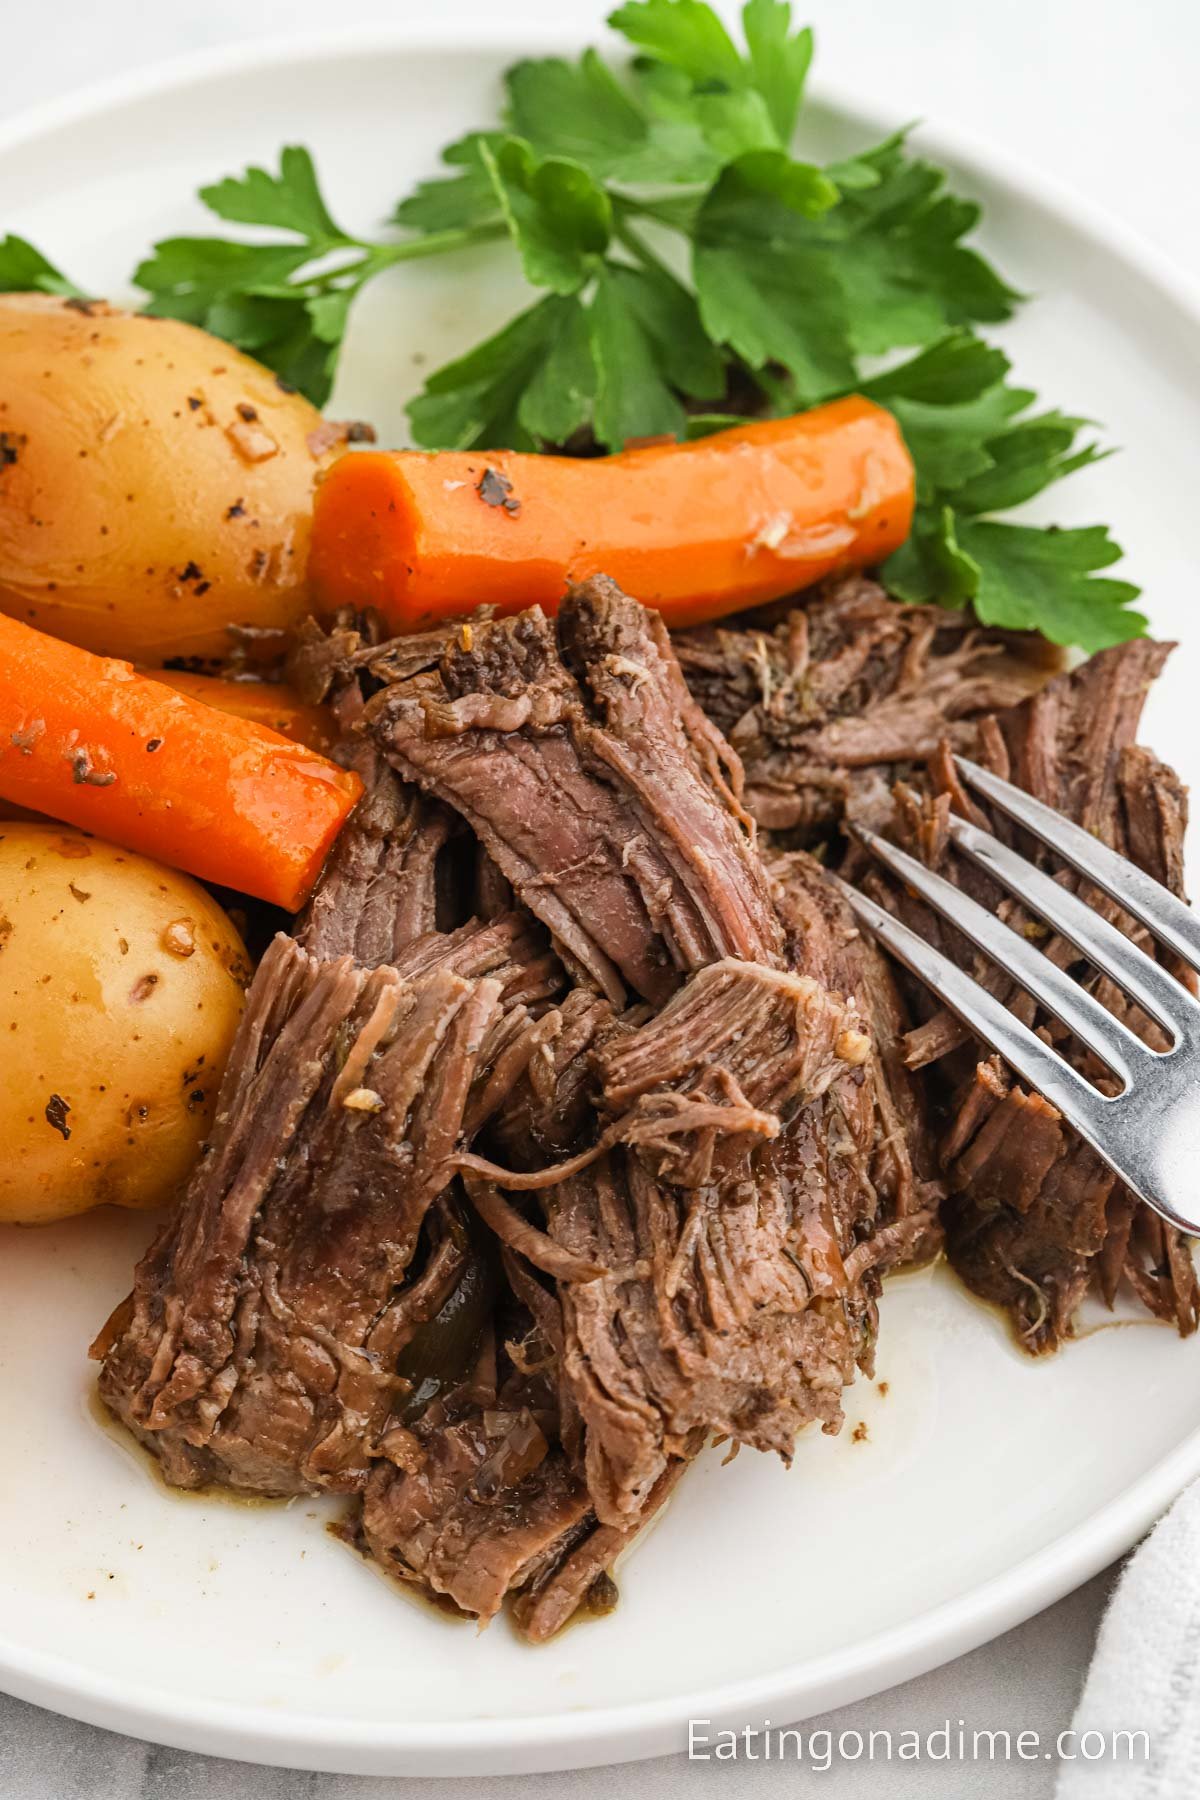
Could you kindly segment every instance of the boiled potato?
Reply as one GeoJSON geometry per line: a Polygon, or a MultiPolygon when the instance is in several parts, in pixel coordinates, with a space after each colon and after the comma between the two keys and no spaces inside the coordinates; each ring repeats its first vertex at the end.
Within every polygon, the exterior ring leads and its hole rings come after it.
{"type": "Polygon", "coordinates": [[[344,437],[299,395],[284,391],[271,371],[192,325],[128,314],[100,303],[18,294],[0,296],[0,609],[85,648],[156,666],[169,657],[221,658],[230,652],[229,624],[286,629],[308,611],[305,586],[314,480],[344,437]]]}
{"type": "Polygon", "coordinates": [[[78,832],[46,823],[0,826],[0,1032],[6,1077],[0,1087],[0,1221],[34,1223],[60,1218],[106,1203],[139,1208],[171,1200],[186,1177],[213,1116],[218,1082],[239,1017],[248,973],[245,951],[231,922],[206,891],[189,878],[78,832]]]}

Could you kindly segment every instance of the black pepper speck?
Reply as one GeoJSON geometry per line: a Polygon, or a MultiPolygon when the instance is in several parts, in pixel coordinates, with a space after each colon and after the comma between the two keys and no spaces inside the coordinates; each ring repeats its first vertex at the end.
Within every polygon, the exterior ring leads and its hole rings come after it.
{"type": "Polygon", "coordinates": [[[50,1126],[61,1134],[65,1141],[71,1137],[71,1129],[66,1123],[70,1110],[68,1103],[58,1094],[54,1092],[45,1106],[45,1117],[50,1126]]]}
{"type": "Polygon", "coordinates": [[[478,483],[476,490],[483,501],[490,506],[503,508],[511,517],[519,513],[521,504],[519,500],[512,496],[512,482],[499,472],[489,467],[484,472],[478,483]]]}

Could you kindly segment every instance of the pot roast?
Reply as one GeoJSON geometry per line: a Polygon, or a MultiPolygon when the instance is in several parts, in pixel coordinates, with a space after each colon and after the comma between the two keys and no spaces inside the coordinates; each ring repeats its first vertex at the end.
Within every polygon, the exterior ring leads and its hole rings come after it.
{"type": "MultiPolygon", "coordinates": [[[[186,1192],[96,1343],[102,1397],[180,1486],[349,1496],[340,1533],[390,1574],[483,1621],[503,1607],[532,1642],[614,1602],[613,1566],[713,1437],[789,1459],[801,1427],[840,1428],[845,1387],[873,1364],[882,1277],[943,1247],[969,1288],[1008,1309],[1026,1349],[1052,1349],[1090,1288],[1111,1301],[1122,1282],[1152,1312],[1192,1331],[1200,1301],[1187,1244],[1131,1199],[1045,1103],[1022,1089],[860,935],[825,870],[852,869],[1037,1025],[1058,1029],[858,856],[844,828],[867,818],[961,882],[985,880],[947,855],[946,813],[978,810],[955,783],[949,749],[961,747],[1066,811],[1179,892],[1185,800],[1177,779],[1134,741],[1142,699],[1166,652],[1134,643],[1051,679],[1029,644],[937,608],[896,607],[871,580],[853,576],[758,618],[676,634],[601,577],[571,591],[555,621],[533,611],[384,643],[367,618],[301,633],[292,672],[308,698],[330,700],[366,791],[293,934],[277,936],[260,963],[223,1083],[214,1131],[186,1192]]],[[[1093,974],[1092,989],[1145,1034],[1155,1030],[1093,974]]]]}

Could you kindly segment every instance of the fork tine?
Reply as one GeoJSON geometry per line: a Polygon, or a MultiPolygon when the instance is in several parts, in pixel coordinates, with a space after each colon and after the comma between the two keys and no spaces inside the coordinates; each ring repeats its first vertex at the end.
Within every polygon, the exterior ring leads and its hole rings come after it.
{"type": "Polygon", "coordinates": [[[881,862],[1018,981],[1111,1068],[1128,1082],[1134,1069],[1153,1055],[1136,1035],[1081,986],[999,918],[910,855],[864,828],[854,832],[881,862]]]}
{"type": "Polygon", "coordinates": [[[963,757],[954,758],[964,780],[1110,896],[1191,966],[1200,970],[1200,921],[1189,907],[1142,870],[1100,842],[1091,833],[999,777],[963,757]]]}
{"type": "Polygon", "coordinates": [[[1158,1022],[1178,1037],[1181,1020],[1200,1035],[1200,1002],[1161,965],[1075,894],[990,834],[953,814],[949,821],[950,835],[956,846],[1082,952],[1091,963],[1127,991],[1158,1022]]]}
{"type": "Polygon", "coordinates": [[[1090,1142],[1103,1128],[1103,1111],[1110,1103],[1059,1055],[984,988],[897,918],[836,876],[831,876],[856,916],[882,944],[932,990],[973,1031],[1003,1057],[1021,1080],[1044,1095],[1090,1142]]]}

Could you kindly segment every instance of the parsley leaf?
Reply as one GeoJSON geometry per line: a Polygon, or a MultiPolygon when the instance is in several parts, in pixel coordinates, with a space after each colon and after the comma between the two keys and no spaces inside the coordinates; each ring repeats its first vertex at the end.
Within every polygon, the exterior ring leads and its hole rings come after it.
{"type": "Polygon", "coordinates": [[[630,438],[660,435],[676,436],[682,429],[685,417],[683,405],[664,375],[654,342],[645,330],[625,288],[625,271],[610,267],[603,272],[589,311],[589,326],[597,377],[594,424],[598,441],[619,450],[630,438]]]}
{"type": "Polygon", "coordinates": [[[465,449],[510,447],[527,450],[537,448],[539,440],[562,441],[589,418],[592,385],[586,326],[578,298],[549,295],[459,360],[444,367],[429,379],[424,392],[408,406],[415,441],[429,447],[465,449]],[[554,359],[569,370],[569,387],[550,392],[547,378],[537,379],[544,363],[554,359]]]}
{"type": "Polygon", "coordinates": [[[628,308],[634,313],[668,380],[688,399],[717,400],[724,396],[726,385],[725,360],[705,333],[693,295],[664,269],[651,265],[636,269],[611,264],[608,270],[609,280],[616,283],[628,308]]]}
{"type": "Polygon", "coordinates": [[[829,257],[841,272],[853,301],[847,325],[856,351],[867,356],[932,341],[949,327],[974,323],[996,323],[1009,319],[1020,296],[972,249],[961,243],[978,222],[979,208],[946,192],[944,171],[906,153],[905,134],[900,132],[857,159],[858,168],[876,179],[844,189],[842,202],[822,224],[818,234],[829,257]]]}
{"type": "Polygon", "coordinates": [[[996,384],[974,399],[944,406],[900,398],[883,400],[898,420],[915,465],[918,502],[932,503],[952,493],[956,506],[965,484],[994,470],[996,461],[991,449],[1014,415],[1034,399],[1032,392],[996,384]]]}
{"type": "Polygon", "coordinates": [[[697,120],[719,165],[756,148],[788,148],[795,128],[803,86],[814,48],[811,29],[790,33],[791,9],[786,0],[749,0],[741,13],[748,54],[743,58],[716,13],[700,0],[632,0],[610,16],[609,23],[646,54],[639,72],[646,97],[678,125],[697,120]]]}
{"type": "Polygon", "coordinates": [[[278,174],[256,166],[201,189],[201,198],[220,219],[241,225],[266,226],[292,235],[264,243],[193,236],[163,240],[136,270],[134,280],[150,297],[145,310],[154,315],[184,319],[219,335],[254,355],[321,405],[329,396],[351,299],[374,270],[370,248],[361,246],[335,222],[323,198],[309,151],[297,145],[281,150],[278,174]],[[299,280],[302,271],[338,252],[354,251],[354,261],[299,280]]]}
{"type": "MultiPolygon", "coordinates": [[[[959,512],[979,514],[1008,510],[1036,496],[1057,481],[1112,454],[1091,442],[1075,450],[1076,435],[1089,422],[1055,412],[1049,412],[1015,422],[1006,432],[991,437],[986,445],[993,464],[959,486],[953,497],[959,512]]],[[[1027,405],[1035,397],[1026,390],[1021,394],[1027,405]]]]}
{"type": "Polygon", "coordinates": [[[631,438],[681,434],[686,414],[680,396],[716,400],[725,392],[725,366],[706,338],[691,295],[664,272],[607,264],[602,270],[588,315],[597,380],[593,424],[597,440],[610,449],[621,449],[631,438]]]}
{"type": "Polygon", "coordinates": [[[693,272],[703,317],[714,339],[727,342],[753,367],[780,362],[795,376],[797,401],[809,404],[855,383],[858,357],[933,342],[955,326],[1009,315],[1017,295],[959,240],[974,222],[975,212],[943,193],[942,173],[906,155],[900,139],[891,139],[859,159],[859,184],[841,192],[828,174],[791,161],[784,152],[741,158],[719,176],[700,208],[694,229],[693,272]],[[820,189],[803,187],[819,177],[820,189]]]}
{"type": "Polygon", "coordinates": [[[960,549],[975,561],[980,573],[972,601],[977,615],[984,624],[1039,631],[1056,644],[1078,646],[1090,653],[1141,634],[1147,625],[1144,616],[1128,609],[1140,590],[1128,582],[1097,577],[1095,571],[1109,568],[1123,553],[1102,525],[1076,529],[1044,529],[989,520],[959,520],[960,549]]]}
{"type": "Polygon", "coordinates": [[[979,564],[960,548],[956,535],[956,521],[952,507],[944,506],[917,508],[910,537],[884,564],[882,576],[887,589],[895,598],[915,604],[937,603],[951,608],[969,605],[978,589],[980,574],[979,564]]]}
{"type": "Polygon", "coordinates": [[[791,34],[791,8],[787,0],[748,0],[742,11],[743,28],[748,47],[751,76],[754,86],[765,100],[779,140],[785,146],[789,145],[795,130],[804,85],[813,55],[814,39],[810,26],[791,34]]]}
{"type": "Polygon", "coordinates": [[[777,362],[793,373],[800,403],[852,386],[856,372],[845,326],[846,296],[836,272],[810,244],[808,221],[837,199],[837,190],[822,172],[777,152],[757,152],[737,160],[713,186],[696,221],[692,271],[704,326],[715,342],[728,344],[753,370],[777,362]]]}
{"type": "Polygon", "coordinates": [[[479,152],[494,186],[508,230],[520,253],[524,272],[531,285],[546,287],[559,294],[572,294],[586,283],[595,268],[595,258],[607,248],[612,229],[612,204],[606,192],[580,163],[556,156],[539,161],[526,141],[515,137],[504,140],[495,150],[483,143],[479,152]]]}
{"type": "Polygon", "coordinates": [[[585,426],[607,448],[618,449],[632,437],[681,433],[686,420],[681,395],[702,399],[717,399],[725,392],[725,362],[705,337],[691,294],[664,271],[609,262],[600,265],[590,300],[585,306],[576,296],[548,296],[459,361],[437,372],[408,410],[415,438],[430,447],[527,449],[564,443],[585,426]]]}
{"type": "Polygon", "coordinates": [[[916,467],[918,501],[950,501],[958,512],[977,515],[1010,508],[1036,496],[1062,477],[1106,455],[1094,443],[1075,450],[1075,441],[1087,421],[1055,412],[1025,416],[1036,397],[1032,391],[1007,384],[1008,363],[1004,354],[964,331],[952,335],[905,363],[859,385],[859,390],[887,406],[899,420],[916,467]]]}
{"type": "Polygon", "coordinates": [[[722,22],[704,0],[631,0],[609,16],[608,24],[648,54],[678,68],[695,82],[737,86],[743,78],[743,61],[722,22]]]}
{"type": "Polygon", "coordinates": [[[303,146],[285,146],[280,153],[280,169],[277,175],[256,166],[249,166],[240,177],[230,177],[202,188],[199,197],[209,209],[224,221],[277,227],[298,234],[312,246],[331,248],[353,242],[333,221],[322,197],[310,153],[303,146]]]}
{"type": "Polygon", "coordinates": [[[746,153],[761,150],[773,151],[778,148],[777,135],[765,100],[758,92],[749,89],[730,93],[697,94],[694,101],[695,112],[707,143],[720,166],[735,161],[746,153]]]}
{"type": "Polygon", "coordinates": [[[518,402],[519,428],[530,434],[539,445],[562,446],[587,427],[592,417],[597,378],[588,313],[576,298],[548,318],[541,357],[518,402]]]}
{"type": "Polygon", "coordinates": [[[191,236],[163,240],[137,269],[133,280],[149,295],[145,310],[152,315],[178,318],[202,327],[255,355],[320,406],[329,398],[351,305],[365,284],[395,262],[443,251],[504,233],[493,175],[483,160],[488,148],[481,140],[469,155],[471,181],[486,179],[492,195],[488,217],[464,220],[461,202],[455,222],[406,242],[378,244],[353,237],[336,223],[323,197],[309,151],[292,145],[281,150],[278,174],[255,166],[202,189],[200,197],[222,219],[239,225],[265,227],[291,235],[264,242],[191,236]]]}
{"type": "Polygon", "coordinates": [[[330,393],[337,365],[341,332],[334,338],[328,310],[322,323],[323,296],[312,300],[286,295],[231,295],[216,300],[205,310],[204,327],[237,346],[272,368],[282,379],[310,398],[330,393]]]}
{"type": "Polygon", "coordinates": [[[494,222],[500,218],[500,205],[490,170],[484,163],[482,151],[485,146],[496,147],[502,140],[502,133],[475,132],[455,141],[442,152],[442,163],[460,172],[448,178],[436,178],[420,183],[412,195],[401,201],[393,211],[392,222],[418,231],[434,233],[494,222]]]}
{"type": "Polygon", "coordinates": [[[0,239],[0,292],[39,292],[66,297],[82,297],[82,292],[31,244],[23,238],[12,233],[0,239]]]}
{"type": "Polygon", "coordinates": [[[217,239],[181,238],[162,241],[135,272],[134,281],[150,295],[144,311],[153,316],[176,318],[200,326],[259,359],[317,403],[322,405],[331,391],[341,339],[329,341],[317,327],[312,308],[328,290],[289,290],[287,280],[311,260],[307,246],[261,247],[217,239]]]}
{"type": "Polygon", "coordinates": [[[1053,641],[1093,650],[1137,634],[1146,621],[1128,608],[1138,591],[1131,584],[1095,577],[1121,555],[1103,527],[1066,530],[1012,524],[981,516],[1020,504],[1103,454],[1093,442],[1074,447],[1085,420],[1055,412],[1028,415],[1035,394],[1006,383],[1007,358],[965,333],[957,333],[908,362],[862,385],[897,416],[916,467],[918,504],[911,538],[884,566],[885,581],[899,599],[972,606],[983,623],[1041,631],[1053,641]]]}
{"type": "Polygon", "coordinates": [[[205,237],[181,237],[161,241],[135,271],[134,281],[153,296],[147,310],[156,315],[180,318],[205,326],[212,304],[232,296],[250,296],[283,283],[310,259],[307,245],[286,244],[265,246],[205,237]]]}
{"type": "Polygon", "coordinates": [[[976,399],[1007,375],[1010,365],[1004,353],[965,330],[951,333],[910,359],[858,384],[858,391],[881,401],[904,400],[931,404],[941,407],[976,399]]]}
{"type": "Polygon", "coordinates": [[[897,417],[914,460],[918,502],[930,503],[953,492],[956,505],[964,484],[995,469],[995,459],[989,446],[1003,434],[1011,419],[1034,401],[1033,392],[1004,385],[1010,363],[1003,353],[964,331],[951,334],[917,356],[859,385],[859,391],[887,406],[897,417]]]}
{"type": "Polygon", "coordinates": [[[508,71],[506,120],[513,133],[525,139],[539,154],[563,156],[579,162],[599,180],[627,184],[646,183],[657,185],[711,180],[719,165],[694,112],[688,83],[683,105],[673,105],[649,70],[635,70],[633,83],[625,86],[594,51],[589,50],[575,63],[555,58],[522,61],[508,71]]]}
{"type": "Polygon", "coordinates": [[[548,152],[572,156],[601,176],[610,175],[634,149],[644,144],[647,134],[645,117],[613,73],[594,51],[588,51],[574,64],[562,58],[529,59],[516,64],[506,73],[507,121],[513,131],[548,152]]]}

